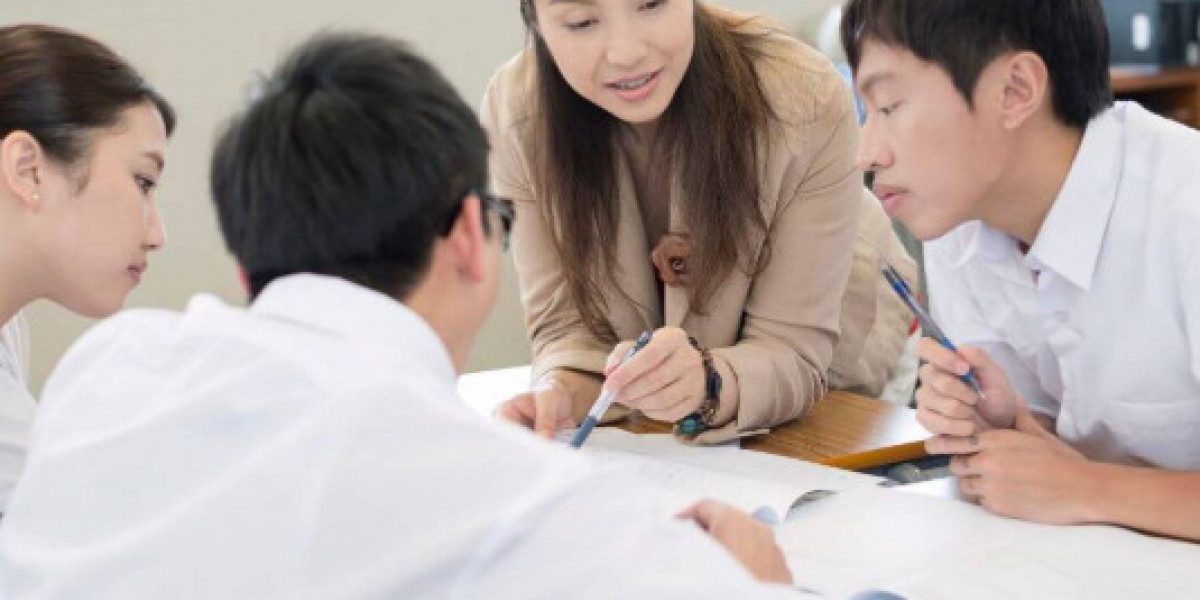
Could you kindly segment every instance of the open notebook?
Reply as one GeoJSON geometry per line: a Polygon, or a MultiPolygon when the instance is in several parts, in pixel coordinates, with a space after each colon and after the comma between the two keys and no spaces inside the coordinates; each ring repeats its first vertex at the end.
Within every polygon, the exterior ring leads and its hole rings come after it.
{"type": "Polygon", "coordinates": [[[835,598],[932,600],[969,598],[973,600],[1060,599],[1116,600],[1137,599],[1167,600],[1200,598],[1200,545],[1158,538],[1108,526],[1047,526],[998,517],[970,503],[904,493],[894,489],[860,487],[799,508],[790,520],[776,531],[798,586],[835,598]]]}
{"type": "MultiPolygon", "coordinates": [[[[778,523],[785,519],[792,506],[805,499],[813,499],[858,486],[875,486],[883,482],[880,478],[758,452],[740,449],[737,445],[700,447],[681,444],[670,435],[634,434],[615,428],[604,427],[595,429],[580,451],[602,465],[619,470],[663,491],[663,510],[677,512],[701,499],[719,500],[740,508],[767,523],[778,523]]],[[[560,433],[560,439],[569,441],[572,431],[560,433]]]]}

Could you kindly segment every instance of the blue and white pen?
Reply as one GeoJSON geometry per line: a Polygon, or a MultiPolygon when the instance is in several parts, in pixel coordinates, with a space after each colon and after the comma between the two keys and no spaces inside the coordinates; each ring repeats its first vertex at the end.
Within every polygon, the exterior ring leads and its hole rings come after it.
{"type": "MultiPolygon", "coordinates": [[[[882,273],[896,293],[912,312],[918,320],[924,332],[950,351],[957,353],[957,348],[948,338],[916,300],[914,295],[908,285],[894,268],[889,264],[885,263],[882,273]]],[[[973,368],[959,378],[968,385],[978,394],[981,399],[985,398],[983,390],[973,368]]]]}
{"type": "MultiPolygon", "coordinates": [[[[615,398],[614,394],[608,391],[602,392],[585,418],[571,441],[571,447],[580,448],[584,442],[598,423],[610,406],[615,398]]],[[[619,365],[623,365],[652,340],[652,332],[646,330],[620,360],[619,365]]]]}

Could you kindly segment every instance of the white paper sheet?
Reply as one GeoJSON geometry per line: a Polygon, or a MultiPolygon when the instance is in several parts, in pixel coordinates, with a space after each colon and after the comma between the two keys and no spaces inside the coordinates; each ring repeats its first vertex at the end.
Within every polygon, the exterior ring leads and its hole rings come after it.
{"type": "Polygon", "coordinates": [[[910,600],[970,599],[974,600],[1055,599],[1121,600],[1137,598],[1164,600],[1200,598],[1200,545],[1157,538],[1114,527],[1098,526],[1054,527],[1001,518],[969,503],[903,493],[895,490],[859,487],[800,508],[777,534],[797,583],[836,598],[846,598],[864,590],[878,589],[893,592],[910,600]]]}
{"type": "Polygon", "coordinates": [[[632,434],[616,428],[597,428],[580,451],[607,467],[620,470],[667,491],[668,510],[681,509],[702,498],[719,500],[738,507],[769,523],[778,523],[786,517],[791,506],[807,494],[816,491],[839,491],[862,485],[874,486],[882,482],[880,478],[754,451],[741,450],[736,444],[711,447],[688,446],[665,434],[632,434]]]}

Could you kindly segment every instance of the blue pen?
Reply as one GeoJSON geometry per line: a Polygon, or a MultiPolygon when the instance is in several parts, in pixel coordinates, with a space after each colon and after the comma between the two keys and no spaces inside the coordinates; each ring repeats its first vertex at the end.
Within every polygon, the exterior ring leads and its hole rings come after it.
{"type": "MultiPolygon", "coordinates": [[[[925,333],[934,339],[944,347],[957,353],[957,348],[934,322],[928,314],[917,302],[913,293],[905,281],[891,265],[885,263],[882,273],[896,293],[914,314],[925,333]]],[[[969,368],[968,372],[959,378],[967,384],[978,394],[981,399],[985,398],[983,390],[973,368],[969,368]]]]}
{"type": "MultiPolygon", "coordinates": [[[[585,418],[571,441],[571,447],[580,448],[614,400],[614,394],[606,390],[602,392],[585,418]]],[[[631,348],[627,351],[618,364],[622,365],[630,359],[651,341],[653,334],[649,331],[644,331],[631,348]]]]}

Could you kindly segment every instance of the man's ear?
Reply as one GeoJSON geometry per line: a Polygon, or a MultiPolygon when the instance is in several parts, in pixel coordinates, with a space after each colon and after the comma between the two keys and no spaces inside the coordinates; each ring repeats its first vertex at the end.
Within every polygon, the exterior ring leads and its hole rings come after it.
{"type": "Polygon", "coordinates": [[[1017,129],[1041,110],[1047,103],[1052,101],[1048,69],[1040,56],[1033,52],[1021,51],[998,59],[1000,71],[998,75],[1002,77],[1003,93],[1001,108],[1004,127],[1010,130],[1017,129]]]}
{"type": "Polygon", "coordinates": [[[42,205],[42,199],[39,191],[41,187],[40,170],[44,162],[44,152],[39,142],[31,135],[24,131],[13,131],[0,142],[0,185],[22,204],[36,211],[42,205]]]}
{"type": "Polygon", "coordinates": [[[487,217],[482,208],[482,203],[477,195],[471,194],[463,198],[463,207],[444,242],[459,272],[475,282],[483,281],[487,275],[488,238],[483,229],[483,219],[487,217]]]}

